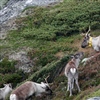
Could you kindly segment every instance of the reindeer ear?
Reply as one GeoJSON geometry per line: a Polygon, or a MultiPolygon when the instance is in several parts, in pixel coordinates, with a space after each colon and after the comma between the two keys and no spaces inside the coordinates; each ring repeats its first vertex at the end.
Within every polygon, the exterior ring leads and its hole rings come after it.
{"type": "Polygon", "coordinates": [[[43,88],[47,87],[46,86],[44,82],[41,82],[42,89],[43,88]]]}
{"type": "Polygon", "coordinates": [[[40,83],[43,85],[45,85],[45,83],[43,82],[40,83]]]}
{"type": "Polygon", "coordinates": [[[9,82],[9,87],[13,88],[12,87],[12,84],[10,83],[9,82]]]}
{"type": "Polygon", "coordinates": [[[81,33],[80,35],[84,37],[85,37],[85,33],[81,33]]]}
{"type": "Polygon", "coordinates": [[[44,82],[41,82],[41,84],[44,84],[44,82]]]}
{"type": "Polygon", "coordinates": [[[70,54],[70,58],[72,58],[76,55],[70,54]]]}

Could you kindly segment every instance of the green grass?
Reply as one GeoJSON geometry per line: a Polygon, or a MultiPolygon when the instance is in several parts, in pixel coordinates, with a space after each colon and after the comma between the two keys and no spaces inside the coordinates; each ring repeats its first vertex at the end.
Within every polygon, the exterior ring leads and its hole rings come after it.
{"type": "Polygon", "coordinates": [[[85,100],[89,98],[96,97],[100,97],[100,90],[98,90],[92,93],[87,96],[85,96],[83,100],[85,100]]]}
{"type": "Polygon", "coordinates": [[[86,100],[93,97],[100,97],[100,89],[99,91],[100,86],[99,85],[96,87],[92,87],[94,88],[83,90],[85,91],[80,91],[82,92],[73,99],[75,100],[81,100],[79,99],[84,100],[86,100]]]}

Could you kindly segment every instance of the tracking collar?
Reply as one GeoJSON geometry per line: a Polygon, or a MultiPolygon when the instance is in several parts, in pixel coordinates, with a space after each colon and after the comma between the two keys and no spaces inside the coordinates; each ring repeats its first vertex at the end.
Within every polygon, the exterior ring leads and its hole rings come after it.
{"type": "Polygon", "coordinates": [[[91,47],[92,47],[92,37],[89,38],[89,42],[88,46],[91,47]]]}

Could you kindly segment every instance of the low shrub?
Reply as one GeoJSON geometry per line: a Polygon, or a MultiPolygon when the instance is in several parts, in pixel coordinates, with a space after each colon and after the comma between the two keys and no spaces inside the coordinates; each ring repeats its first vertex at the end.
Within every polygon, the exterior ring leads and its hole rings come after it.
{"type": "Polygon", "coordinates": [[[14,67],[16,62],[14,61],[10,61],[6,58],[4,58],[0,63],[0,87],[4,86],[2,85],[8,83],[12,83],[12,84],[14,88],[17,84],[18,83],[22,81],[28,77],[28,75],[24,73],[22,72],[24,71],[17,71],[19,70],[15,69],[15,67],[14,67]]]}

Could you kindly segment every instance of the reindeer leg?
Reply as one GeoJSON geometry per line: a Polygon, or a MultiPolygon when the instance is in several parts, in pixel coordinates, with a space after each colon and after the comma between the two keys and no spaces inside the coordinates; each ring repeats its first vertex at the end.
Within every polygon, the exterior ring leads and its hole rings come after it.
{"type": "Polygon", "coordinates": [[[69,91],[70,87],[70,83],[71,81],[68,77],[68,82],[67,91],[69,91]]]}
{"type": "Polygon", "coordinates": [[[75,80],[79,93],[81,91],[78,83],[78,78],[76,78],[75,80]]]}
{"type": "Polygon", "coordinates": [[[74,87],[74,77],[72,80],[72,90],[74,87]]]}
{"type": "Polygon", "coordinates": [[[72,96],[72,85],[70,80],[70,96],[72,96]]]}
{"type": "Polygon", "coordinates": [[[68,81],[67,90],[68,92],[69,90],[69,85],[70,83],[68,81]]]}
{"type": "Polygon", "coordinates": [[[67,90],[70,91],[70,96],[72,96],[72,85],[71,78],[68,78],[68,86],[67,90]]]}

